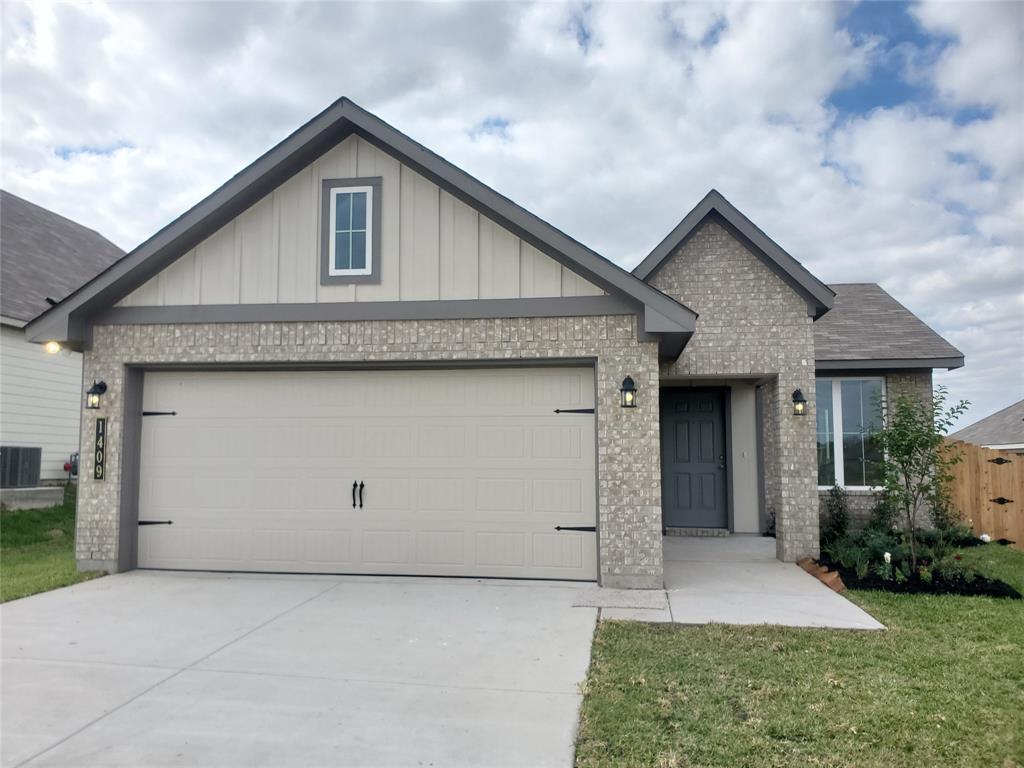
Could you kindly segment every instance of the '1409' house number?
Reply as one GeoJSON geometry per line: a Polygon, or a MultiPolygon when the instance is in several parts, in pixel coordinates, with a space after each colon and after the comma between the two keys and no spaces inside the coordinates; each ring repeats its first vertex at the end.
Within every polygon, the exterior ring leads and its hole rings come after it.
{"type": "Polygon", "coordinates": [[[94,478],[98,480],[104,479],[104,465],[105,453],[106,431],[106,418],[97,418],[96,423],[95,445],[94,456],[94,478]]]}

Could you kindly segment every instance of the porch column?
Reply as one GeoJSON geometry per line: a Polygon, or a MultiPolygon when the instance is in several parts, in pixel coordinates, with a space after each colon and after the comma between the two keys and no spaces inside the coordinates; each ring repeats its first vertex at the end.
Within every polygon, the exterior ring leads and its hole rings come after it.
{"type": "Polygon", "coordinates": [[[774,514],[778,559],[791,562],[807,556],[819,556],[819,524],[817,482],[814,387],[813,371],[781,373],[761,388],[764,411],[764,459],[766,508],[769,514],[774,514]],[[799,416],[794,414],[792,396],[794,389],[800,389],[808,399],[806,414],[799,416]]]}

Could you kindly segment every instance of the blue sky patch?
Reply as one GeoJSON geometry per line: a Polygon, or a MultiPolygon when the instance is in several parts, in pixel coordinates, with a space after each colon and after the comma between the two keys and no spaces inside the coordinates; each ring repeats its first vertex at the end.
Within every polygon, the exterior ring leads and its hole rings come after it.
{"type": "Polygon", "coordinates": [[[117,150],[134,148],[135,145],[127,141],[121,140],[110,144],[102,145],[83,145],[77,146],[61,145],[54,148],[54,154],[63,160],[67,160],[79,155],[85,155],[108,156],[114,154],[117,150]]]}
{"type": "Polygon", "coordinates": [[[494,136],[505,141],[510,141],[511,137],[509,133],[511,123],[508,119],[495,115],[487,117],[468,131],[470,137],[475,140],[483,136],[494,136]]]}

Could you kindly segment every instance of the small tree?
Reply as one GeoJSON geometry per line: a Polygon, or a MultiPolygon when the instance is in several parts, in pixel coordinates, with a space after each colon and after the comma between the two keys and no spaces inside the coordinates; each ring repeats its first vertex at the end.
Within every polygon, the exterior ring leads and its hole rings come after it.
{"type": "Polygon", "coordinates": [[[938,386],[929,400],[900,395],[889,406],[885,426],[873,436],[882,454],[881,466],[883,483],[887,497],[899,514],[908,540],[912,567],[917,569],[917,534],[922,514],[927,508],[946,509],[949,505],[949,483],[952,479],[951,467],[961,460],[959,452],[949,450],[945,443],[945,434],[970,405],[965,399],[948,406],[946,387],[938,386]]]}

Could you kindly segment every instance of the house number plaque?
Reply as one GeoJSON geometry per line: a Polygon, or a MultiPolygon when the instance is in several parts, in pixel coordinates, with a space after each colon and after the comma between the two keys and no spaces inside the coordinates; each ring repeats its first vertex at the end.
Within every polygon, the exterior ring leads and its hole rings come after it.
{"type": "Polygon", "coordinates": [[[105,450],[106,436],[106,418],[96,418],[96,427],[94,457],[94,478],[99,481],[104,479],[105,450]]]}

